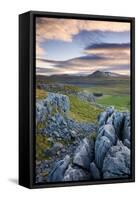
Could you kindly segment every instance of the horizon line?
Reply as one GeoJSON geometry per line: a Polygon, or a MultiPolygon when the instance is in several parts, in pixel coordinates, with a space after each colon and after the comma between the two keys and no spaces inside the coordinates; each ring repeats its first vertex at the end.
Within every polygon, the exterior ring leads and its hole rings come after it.
{"type": "Polygon", "coordinates": [[[36,75],[49,76],[47,77],[54,76],[62,76],[60,75],[64,76],[62,75],[71,76],[85,76],[83,77],[91,75],[96,72],[99,71],[99,72],[110,73],[122,76],[126,76],[130,77],[130,72],[129,74],[119,73],[109,71],[95,70],[94,72],[88,73],[72,73],[68,74],[70,73],[65,73],[51,74],[50,75],[43,73],[37,73],[36,71],[36,75]]]}

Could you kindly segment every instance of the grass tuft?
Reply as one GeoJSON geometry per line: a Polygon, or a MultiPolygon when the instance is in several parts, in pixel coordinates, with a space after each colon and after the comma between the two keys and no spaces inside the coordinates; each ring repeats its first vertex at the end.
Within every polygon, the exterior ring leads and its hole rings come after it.
{"type": "Polygon", "coordinates": [[[75,96],[71,95],[69,96],[70,102],[70,114],[69,112],[70,117],[71,117],[76,120],[82,122],[89,122],[96,123],[97,119],[97,116],[100,115],[98,114],[104,110],[100,108],[98,108],[94,105],[93,105],[86,101],[81,100],[75,96]]]}
{"type": "Polygon", "coordinates": [[[50,147],[54,144],[48,140],[48,137],[40,134],[36,134],[36,160],[40,161],[41,160],[46,160],[50,159],[49,157],[44,154],[44,150],[47,149],[52,148],[50,147]]]}
{"type": "Polygon", "coordinates": [[[39,100],[40,100],[47,97],[48,93],[45,91],[41,89],[36,88],[36,99],[39,100]]]}

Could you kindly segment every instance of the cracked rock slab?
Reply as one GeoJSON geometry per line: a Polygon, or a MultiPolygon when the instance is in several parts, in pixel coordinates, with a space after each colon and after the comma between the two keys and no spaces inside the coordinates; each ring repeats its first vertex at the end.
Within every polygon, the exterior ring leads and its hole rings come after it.
{"type": "Polygon", "coordinates": [[[106,156],[104,160],[102,172],[103,172],[103,177],[104,179],[113,178],[118,178],[129,177],[130,173],[130,149],[129,149],[125,146],[119,141],[117,145],[116,146],[112,146],[106,156]]]}

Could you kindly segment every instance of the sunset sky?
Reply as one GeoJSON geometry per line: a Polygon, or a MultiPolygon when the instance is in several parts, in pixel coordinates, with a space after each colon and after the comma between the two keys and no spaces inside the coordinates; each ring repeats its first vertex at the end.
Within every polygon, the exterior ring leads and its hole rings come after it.
{"type": "Polygon", "coordinates": [[[86,75],[92,73],[97,70],[106,71],[129,75],[130,71],[130,23],[120,22],[98,21],[88,20],[84,20],[47,18],[37,17],[36,20],[36,73],[44,75],[65,74],[86,75]]]}

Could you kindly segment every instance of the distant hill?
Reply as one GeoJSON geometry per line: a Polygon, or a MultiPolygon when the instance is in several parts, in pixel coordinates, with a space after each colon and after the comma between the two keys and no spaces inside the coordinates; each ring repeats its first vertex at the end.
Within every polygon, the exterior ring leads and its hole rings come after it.
{"type": "Polygon", "coordinates": [[[43,78],[43,76],[51,79],[56,79],[54,78],[59,79],[59,78],[62,79],[67,78],[71,79],[73,78],[78,79],[82,78],[80,79],[84,79],[89,78],[87,79],[96,78],[104,78],[108,77],[106,78],[110,77],[108,78],[112,77],[117,78],[121,77],[121,78],[125,77],[129,77],[130,76],[120,74],[107,71],[106,72],[98,70],[94,71],[94,72],[90,74],[85,76],[86,75],[80,75],[72,74],[74,75],[68,74],[54,74],[49,76],[47,75],[36,75],[40,77],[42,76],[43,78]]]}
{"type": "Polygon", "coordinates": [[[78,75],[69,75],[65,74],[57,75],[56,74],[51,76],[39,75],[36,76],[36,80],[37,84],[40,83],[59,83],[75,85],[84,86],[98,85],[103,85],[116,84],[116,83],[121,81],[121,83],[129,83],[130,77],[126,75],[123,75],[115,73],[109,72],[96,71],[86,76],[78,75]]]}
{"type": "Polygon", "coordinates": [[[105,72],[97,70],[98,71],[93,72],[92,74],[88,75],[89,79],[90,77],[94,78],[98,78],[111,77],[120,77],[124,76],[116,73],[109,72],[105,72]]]}

